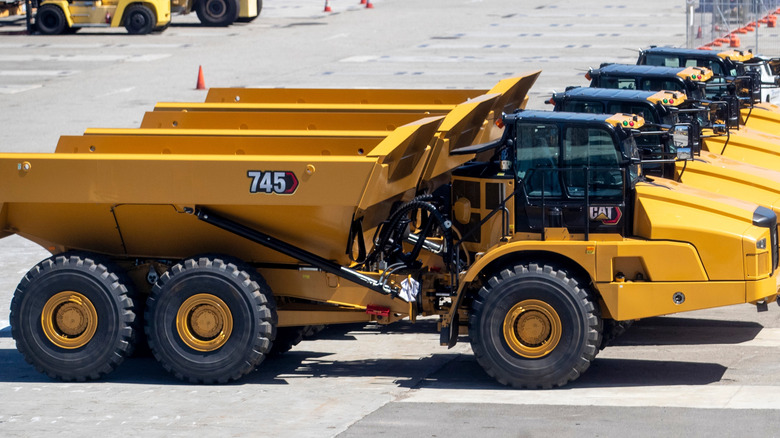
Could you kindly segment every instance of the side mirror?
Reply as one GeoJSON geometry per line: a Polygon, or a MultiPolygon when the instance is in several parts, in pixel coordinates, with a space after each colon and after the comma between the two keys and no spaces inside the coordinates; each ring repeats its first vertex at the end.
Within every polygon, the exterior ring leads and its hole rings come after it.
{"type": "Polygon", "coordinates": [[[692,152],[693,148],[693,139],[690,134],[690,126],[686,125],[674,125],[672,133],[672,138],[678,160],[689,160],[693,158],[692,152]]]}

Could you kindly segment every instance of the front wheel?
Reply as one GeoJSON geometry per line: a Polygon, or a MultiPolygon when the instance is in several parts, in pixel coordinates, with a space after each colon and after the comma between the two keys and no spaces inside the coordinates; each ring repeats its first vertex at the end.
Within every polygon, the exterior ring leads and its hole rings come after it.
{"type": "Polygon", "coordinates": [[[151,33],[156,23],[155,13],[145,5],[135,4],[127,8],[125,15],[125,27],[129,34],[138,35],[148,34],[151,33]]]}
{"type": "Polygon", "coordinates": [[[502,270],[499,274],[491,278],[479,292],[472,305],[469,334],[476,359],[489,375],[502,384],[520,388],[548,388],[561,386],[578,378],[588,367],[597,354],[601,342],[602,320],[590,294],[563,270],[531,264],[502,270]]]}
{"type": "Polygon", "coordinates": [[[196,13],[201,23],[207,26],[228,26],[237,20],[239,12],[238,0],[199,0],[196,6],[196,13]]]}
{"type": "Polygon", "coordinates": [[[63,10],[58,6],[54,4],[46,4],[38,8],[36,19],[36,25],[41,34],[48,35],[55,35],[62,34],[68,27],[67,21],[63,10]]]}
{"type": "Polygon", "coordinates": [[[196,383],[223,383],[237,379],[254,370],[268,353],[275,335],[276,309],[270,290],[259,275],[251,275],[239,267],[216,256],[189,259],[174,266],[157,281],[147,302],[145,317],[145,329],[149,345],[154,355],[164,368],[180,379],[196,383]]]}

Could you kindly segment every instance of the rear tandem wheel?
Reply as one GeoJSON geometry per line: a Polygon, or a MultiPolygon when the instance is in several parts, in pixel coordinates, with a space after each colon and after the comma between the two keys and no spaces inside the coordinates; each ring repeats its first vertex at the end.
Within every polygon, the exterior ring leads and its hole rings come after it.
{"type": "Polygon", "coordinates": [[[276,311],[271,291],[259,275],[252,275],[234,264],[227,263],[217,256],[188,259],[174,266],[157,281],[147,302],[145,317],[145,330],[150,348],[159,362],[179,379],[197,383],[225,383],[239,378],[255,369],[266,358],[275,335],[276,311]]]}
{"type": "Polygon", "coordinates": [[[588,291],[580,287],[564,270],[532,264],[515,266],[513,270],[505,269],[488,281],[473,302],[469,323],[469,334],[476,359],[489,375],[502,384],[522,388],[549,388],[563,385],[578,378],[588,367],[596,355],[601,342],[602,322],[598,309],[588,291]]]}
{"type": "Polygon", "coordinates": [[[125,275],[109,262],[84,253],[66,253],[43,260],[28,272],[17,287],[11,305],[11,318],[12,335],[21,354],[39,371],[51,377],[67,381],[76,380],[98,379],[112,371],[132,352],[136,333],[136,314],[131,283],[124,281],[125,275]]]}

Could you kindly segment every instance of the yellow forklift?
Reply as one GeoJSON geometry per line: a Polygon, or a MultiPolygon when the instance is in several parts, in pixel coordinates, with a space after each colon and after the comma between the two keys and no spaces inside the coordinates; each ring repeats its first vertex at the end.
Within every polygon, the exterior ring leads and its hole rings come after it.
{"type": "Polygon", "coordinates": [[[140,35],[163,30],[169,25],[171,17],[171,6],[169,0],[93,0],[89,1],[79,0],[42,0],[38,5],[34,23],[30,23],[30,17],[28,13],[28,28],[34,27],[43,35],[55,35],[67,33],[74,33],[84,27],[117,27],[124,26],[130,34],[140,35]]]}

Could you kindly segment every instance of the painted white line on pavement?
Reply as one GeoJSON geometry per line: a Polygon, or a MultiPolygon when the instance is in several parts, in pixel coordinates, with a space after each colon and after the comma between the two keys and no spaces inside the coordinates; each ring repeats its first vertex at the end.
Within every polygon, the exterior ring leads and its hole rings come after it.
{"type": "Polygon", "coordinates": [[[727,386],[709,385],[707,386],[659,386],[647,387],[635,386],[600,388],[580,388],[549,390],[474,390],[425,388],[409,392],[400,402],[413,403],[460,403],[575,406],[634,407],[669,407],[711,409],[765,409],[780,410],[777,396],[779,388],[775,386],[727,386]]]}
{"type": "Polygon", "coordinates": [[[71,76],[79,73],[81,71],[75,70],[0,70],[0,76],[21,76],[25,77],[38,76],[71,76]]]}
{"type": "Polygon", "coordinates": [[[49,61],[56,62],[115,62],[119,61],[134,62],[145,62],[157,60],[170,57],[170,54],[123,55],[119,54],[113,55],[109,54],[95,55],[79,55],[75,54],[69,55],[43,55],[28,54],[10,55],[0,55],[0,62],[45,62],[49,61]]]}
{"type": "Polygon", "coordinates": [[[40,84],[35,84],[31,85],[0,85],[0,94],[14,94],[39,88],[43,86],[40,84]]]}

